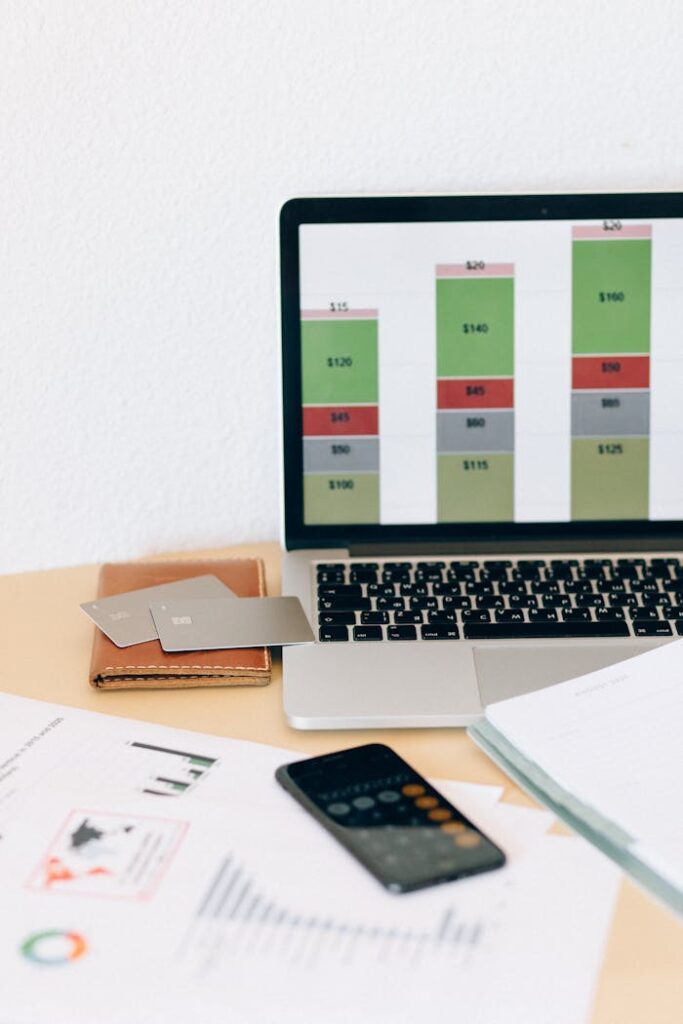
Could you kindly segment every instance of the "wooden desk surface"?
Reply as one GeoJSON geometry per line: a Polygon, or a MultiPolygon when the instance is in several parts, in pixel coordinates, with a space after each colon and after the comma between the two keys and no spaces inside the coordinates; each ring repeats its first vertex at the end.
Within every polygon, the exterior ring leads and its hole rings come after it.
{"type": "MultiPolygon", "coordinates": [[[[95,596],[98,567],[89,566],[0,577],[0,642],[1,688],[5,691],[110,714],[269,743],[315,755],[364,740],[387,742],[424,774],[505,786],[505,799],[519,803],[530,802],[469,739],[463,730],[451,729],[350,732],[299,732],[286,725],[281,705],[281,671],[277,660],[270,687],[143,691],[98,692],[89,688],[88,673],[93,627],[77,606],[95,596]]],[[[619,897],[594,1004],[593,1024],[672,1024],[683,1019],[683,928],[675,917],[626,879],[619,897]]],[[[266,560],[269,594],[279,594],[280,546],[270,543],[193,554],[187,557],[257,554],[266,560]]]]}

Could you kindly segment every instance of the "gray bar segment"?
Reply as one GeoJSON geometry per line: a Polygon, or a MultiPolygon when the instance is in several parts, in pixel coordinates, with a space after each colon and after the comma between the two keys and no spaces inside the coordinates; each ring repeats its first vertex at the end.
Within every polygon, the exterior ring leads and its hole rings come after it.
{"type": "Polygon", "coordinates": [[[496,452],[514,452],[514,414],[513,410],[493,411],[485,409],[473,409],[466,411],[438,411],[437,416],[437,450],[439,454],[451,453],[496,452]]]}
{"type": "Polygon", "coordinates": [[[379,471],[379,438],[360,438],[339,436],[341,437],[323,439],[309,438],[304,439],[304,472],[345,472],[379,471]]]}
{"type": "Polygon", "coordinates": [[[650,412],[650,396],[648,392],[606,390],[601,392],[581,393],[573,392],[571,399],[571,432],[573,437],[601,437],[643,436],[649,434],[650,412]]]}

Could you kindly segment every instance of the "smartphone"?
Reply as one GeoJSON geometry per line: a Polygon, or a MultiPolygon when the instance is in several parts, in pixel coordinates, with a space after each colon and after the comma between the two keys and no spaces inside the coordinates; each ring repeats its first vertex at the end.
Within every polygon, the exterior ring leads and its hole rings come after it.
{"type": "Polygon", "coordinates": [[[383,744],[369,744],[285,765],[276,770],[276,780],[392,893],[404,893],[498,868],[505,863],[505,854],[442,795],[390,748],[383,744]]]}

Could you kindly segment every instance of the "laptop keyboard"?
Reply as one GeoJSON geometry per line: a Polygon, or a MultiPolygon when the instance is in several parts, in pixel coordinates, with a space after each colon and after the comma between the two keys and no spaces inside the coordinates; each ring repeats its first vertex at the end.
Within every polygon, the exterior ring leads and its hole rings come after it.
{"type": "Polygon", "coordinates": [[[318,615],[319,642],[353,642],[576,638],[668,637],[683,634],[683,565],[678,557],[631,558],[393,561],[340,561],[315,563],[318,615]]]}

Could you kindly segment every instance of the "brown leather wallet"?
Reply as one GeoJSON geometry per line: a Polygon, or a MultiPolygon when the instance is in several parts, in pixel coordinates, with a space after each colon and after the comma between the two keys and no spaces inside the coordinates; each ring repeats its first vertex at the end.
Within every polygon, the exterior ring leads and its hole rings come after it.
{"type": "MultiPolygon", "coordinates": [[[[90,671],[90,684],[98,689],[171,688],[226,685],[265,685],[270,682],[271,666],[270,651],[266,648],[237,649],[173,654],[164,652],[158,640],[151,641],[120,649],[96,627],[90,671]]],[[[213,574],[239,597],[260,597],[266,594],[264,565],[261,559],[217,559],[146,562],[110,563],[101,566],[97,597],[103,597],[199,575],[213,574]]]]}

